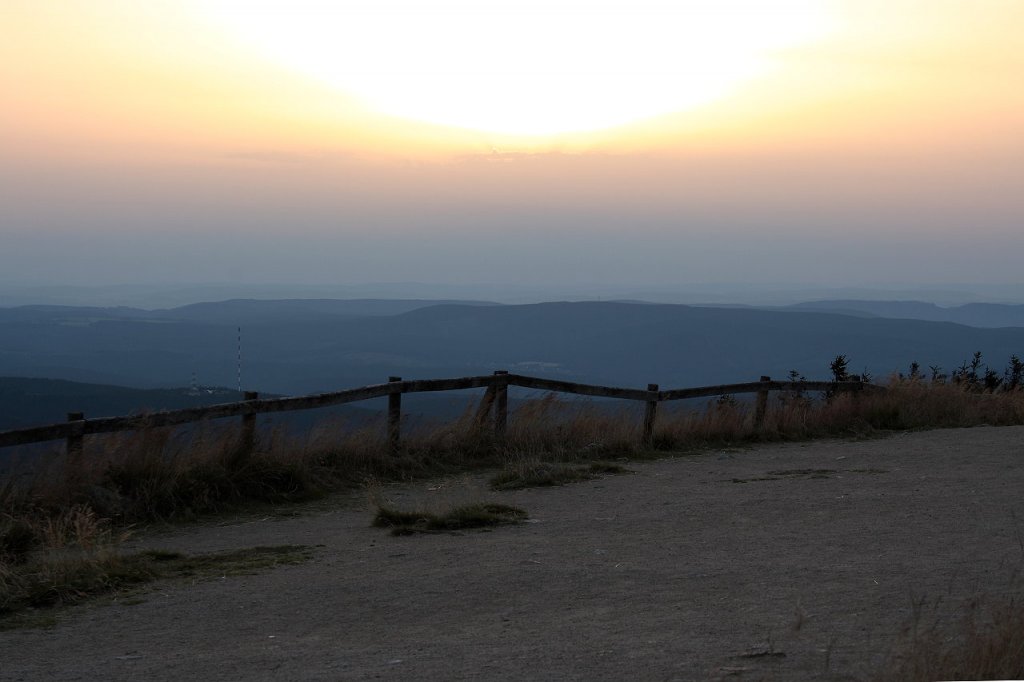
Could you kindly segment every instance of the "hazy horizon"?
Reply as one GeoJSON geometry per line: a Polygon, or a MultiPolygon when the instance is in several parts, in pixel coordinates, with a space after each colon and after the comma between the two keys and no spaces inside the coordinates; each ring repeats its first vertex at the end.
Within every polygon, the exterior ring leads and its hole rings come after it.
{"type": "Polygon", "coordinates": [[[989,285],[966,283],[945,283],[902,288],[814,287],[783,283],[691,283],[670,287],[661,287],[606,283],[600,286],[562,287],[544,287],[505,283],[480,283],[371,282],[336,284],[207,282],[183,282],[175,284],[132,283],[114,285],[80,285],[8,283],[0,282],[0,308],[30,305],[61,305],[111,307],[122,306],[149,309],[165,309],[196,303],[243,299],[373,299],[444,300],[486,302],[515,305],[560,301],[627,301],[714,306],[718,305],[781,306],[826,300],[916,301],[944,307],[954,307],[972,303],[1024,304],[1024,285],[989,285]]]}
{"type": "Polygon", "coordinates": [[[492,284],[535,291],[616,295],[748,282],[781,283],[789,289],[914,291],[960,281],[1019,291],[1024,243],[1024,87],[1024,4],[1010,0],[920,3],[904,0],[606,4],[596,13],[577,3],[366,3],[94,0],[68,3],[59,13],[28,0],[10,0],[0,27],[0,79],[6,99],[0,115],[0,282],[3,286],[228,283],[256,285],[280,282],[329,287],[364,282],[421,282],[438,289],[492,284]]]}

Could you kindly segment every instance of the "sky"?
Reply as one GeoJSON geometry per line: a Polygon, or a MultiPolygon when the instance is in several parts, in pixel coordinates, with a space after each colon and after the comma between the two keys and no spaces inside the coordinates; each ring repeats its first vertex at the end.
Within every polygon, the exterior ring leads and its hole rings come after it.
{"type": "Polygon", "coordinates": [[[1020,286],[1024,230],[1024,8],[1022,0],[824,0],[610,1],[256,0],[0,0],[0,285],[245,283],[342,284],[388,282],[593,289],[756,283],[817,287],[906,287],[954,282],[1020,286]]]}

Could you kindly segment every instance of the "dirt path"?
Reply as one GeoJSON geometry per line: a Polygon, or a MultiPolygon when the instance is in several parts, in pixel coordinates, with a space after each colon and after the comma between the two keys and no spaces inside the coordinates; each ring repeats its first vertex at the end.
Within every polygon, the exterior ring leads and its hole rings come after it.
{"type": "Polygon", "coordinates": [[[186,679],[358,680],[365,679],[681,679],[863,679],[890,649],[915,597],[942,598],[941,614],[976,592],[1005,593],[1013,570],[1024,562],[1024,427],[982,428],[898,435],[884,440],[781,445],[629,465],[636,473],[556,488],[489,494],[475,481],[453,480],[384,491],[399,505],[444,505],[468,499],[496,499],[526,508],[532,523],[460,535],[393,537],[371,526],[366,496],[353,496],[311,516],[212,526],[147,539],[147,545],[197,552],[291,543],[323,546],[313,561],[256,575],[185,584],[161,584],[140,603],[81,608],[53,629],[0,632],[0,678],[7,680],[186,679]]]}

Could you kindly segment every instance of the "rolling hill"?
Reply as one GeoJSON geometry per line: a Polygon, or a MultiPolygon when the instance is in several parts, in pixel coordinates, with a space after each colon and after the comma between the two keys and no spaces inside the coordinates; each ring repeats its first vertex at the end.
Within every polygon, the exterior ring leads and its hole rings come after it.
{"type": "Polygon", "coordinates": [[[781,377],[793,368],[812,378],[825,378],[830,360],[839,352],[849,355],[852,371],[866,370],[879,378],[916,362],[952,369],[980,350],[992,366],[1001,368],[1011,354],[1024,355],[1024,328],[979,328],[951,323],[829,313],[610,302],[485,305],[410,303],[411,309],[372,315],[347,314],[359,307],[351,302],[275,302],[271,303],[233,302],[165,311],[139,311],[135,309],[44,307],[0,309],[0,375],[42,377],[147,388],[186,386],[194,371],[202,384],[236,385],[237,326],[242,326],[242,388],[282,394],[298,394],[382,382],[390,375],[421,379],[484,373],[498,369],[579,381],[637,386],[656,381],[665,387],[752,380],[763,374],[781,377]]]}

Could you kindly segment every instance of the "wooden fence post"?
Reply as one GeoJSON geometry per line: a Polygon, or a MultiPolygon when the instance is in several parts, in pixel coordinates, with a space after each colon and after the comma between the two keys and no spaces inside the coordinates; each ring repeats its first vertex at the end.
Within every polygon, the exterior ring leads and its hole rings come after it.
{"type": "MultiPolygon", "coordinates": [[[[754,419],[756,429],[763,429],[769,393],[767,388],[757,391],[754,419]]],[[[759,381],[763,383],[772,381],[769,376],[761,376],[759,381]]]]}
{"type": "Polygon", "coordinates": [[[654,441],[654,428],[656,419],[658,402],[657,397],[657,393],[660,385],[652,383],[647,386],[648,391],[654,393],[653,399],[646,402],[646,406],[643,424],[643,445],[648,448],[653,447],[654,441]]]}
{"type": "Polygon", "coordinates": [[[66,440],[66,452],[69,463],[73,463],[76,466],[81,463],[84,450],[84,424],[80,423],[85,419],[83,412],[68,412],[66,421],[74,423],[66,440]]]}
{"type": "MultiPolygon", "coordinates": [[[[255,411],[249,411],[242,415],[242,435],[240,448],[245,457],[250,455],[255,448],[256,415],[255,411]]],[[[258,392],[250,391],[245,391],[243,395],[244,401],[254,401],[258,399],[258,392]]]]}
{"type": "Polygon", "coordinates": [[[494,372],[495,377],[494,386],[494,431],[496,439],[501,440],[504,436],[507,428],[508,396],[508,371],[504,370],[499,370],[494,372]]]}
{"type": "Polygon", "coordinates": [[[481,426],[485,425],[487,419],[490,415],[495,399],[495,390],[493,382],[486,390],[481,400],[476,413],[475,418],[477,425],[481,426]]]}
{"type": "Polygon", "coordinates": [[[387,420],[388,446],[391,454],[397,454],[400,448],[401,426],[401,386],[402,378],[397,376],[389,376],[388,381],[392,386],[388,398],[388,413],[387,420]]]}

